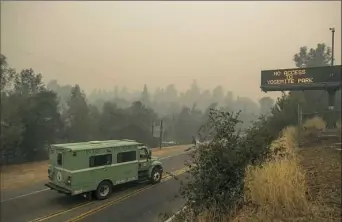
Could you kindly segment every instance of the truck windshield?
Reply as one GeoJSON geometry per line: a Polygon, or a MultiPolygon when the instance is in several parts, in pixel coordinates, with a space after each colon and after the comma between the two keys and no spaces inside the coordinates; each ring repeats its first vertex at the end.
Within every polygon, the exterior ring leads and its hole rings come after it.
{"type": "Polygon", "coordinates": [[[146,153],[146,148],[140,148],[140,159],[146,159],[147,158],[146,153]]]}

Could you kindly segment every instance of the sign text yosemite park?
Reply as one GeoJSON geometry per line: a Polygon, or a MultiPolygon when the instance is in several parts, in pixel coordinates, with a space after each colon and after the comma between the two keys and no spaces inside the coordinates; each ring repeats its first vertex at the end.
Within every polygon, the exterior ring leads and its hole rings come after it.
{"type": "Polygon", "coordinates": [[[280,91],[303,90],[311,90],[322,89],[337,88],[341,87],[341,64],[336,66],[331,66],[315,67],[305,68],[287,69],[269,70],[265,70],[261,71],[261,89],[266,92],[269,91],[280,91]]]}

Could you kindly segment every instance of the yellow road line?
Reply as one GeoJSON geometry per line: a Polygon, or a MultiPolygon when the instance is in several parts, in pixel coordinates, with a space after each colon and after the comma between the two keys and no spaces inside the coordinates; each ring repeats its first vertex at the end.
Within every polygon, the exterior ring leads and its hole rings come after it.
{"type": "MultiPolygon", "coordinates": [[[[159,184],[155,184],[155,185],[150,186],[143,188],[142,188],[131,193],[118,199],[111,201],[105,204],[93,209],[88,211],[73,218],[67,221],[68,222],[75,222],[85,218],[110,206],[127,199],[141,192],[154,187],[158,185],[159,184]]],[[[173,171],[173,176],[177,176],[182,174],[189,170],[188,169],[187,167],[185,168],[183,168],[174,172],[173,171]]],[[[163,178],[162,182],[164,182],[171,179],[173,177],[171,176],[165,176],[167,177],[163,178]]]]}
{"type": "MultiPolygon", "coordinates": [[[[49,215],[34,219],[28,222],[38,222],[45,221],[50,219],[67,213],[89,205],[95,202],[91,201],[87,201],[87,202],[79,204],[66,210],[62,210],[51,214],[49,215]]],[[[115,199],[109,202],[109,203],[113,204],[122,200],[126,199],[134,194],[136,194],[142,191],[155,186],[158,184],[150,186],[149,186],[142,188],[139,189],[121,197],[119,199],[115,199]]],[[[175,172],[169,173],[174,176],[184,173],[186,168],[182,168],[182,169],[174,171],[175,172]]],[[[172,178],[172,176],[168,175],[164,175],[162,179],[162,181],[166,181],[172,178]]]]}
{"type": "Polygon", "coordinates": [[[93,202],[85,202],[87,203],[82,203],[70,208],[66,210],[62,210],[55,213],[51,214],[47,216],[45,216],[29,221],[30,222],[39,222],[47,220],[69,212],[80,208],[91,204],[93,202]]]}

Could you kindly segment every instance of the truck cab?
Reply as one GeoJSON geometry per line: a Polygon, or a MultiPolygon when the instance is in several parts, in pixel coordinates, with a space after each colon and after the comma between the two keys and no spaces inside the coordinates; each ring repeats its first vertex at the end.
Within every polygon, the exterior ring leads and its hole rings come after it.
{"type": "Polygon", "coordinates": [[[152,155],[151,149],[146,146],[143,145],[138,147],[139,153],[139,180],[149,179],[153,183],[157,183],[161,178],[163,170],[161,166],[161,162],[156,157],[152,157],[151,153],[152,155]]]}

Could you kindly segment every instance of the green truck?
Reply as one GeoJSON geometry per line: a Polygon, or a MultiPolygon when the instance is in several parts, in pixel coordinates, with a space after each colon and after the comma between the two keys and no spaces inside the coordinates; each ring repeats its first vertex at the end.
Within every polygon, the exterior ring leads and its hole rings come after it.
{"type": "Polygon", "coordinates": [[[97,200],[102,200],[108,198],[112,192],[113,186],[135,181],[149,181],[154,184],[161,181],[163,170],[162,164],[158,159],[151,156],[151,149],[142,144],[132,140],[109,140],[105,141],[94,141],[74,143],[58,144],[51,145],[49,149],[49,161],[48,174],[49,182],[44,185],[51,189],[69,195],[78,195],[82,194],[91,198],[93,195],[97,200]]]}

